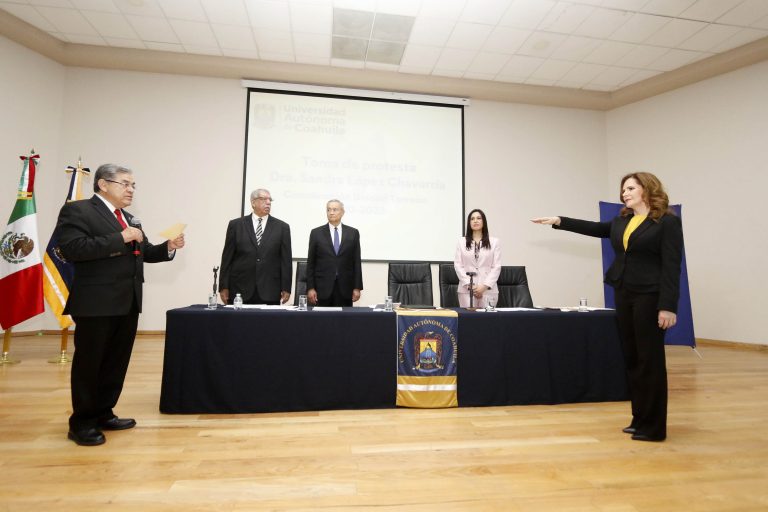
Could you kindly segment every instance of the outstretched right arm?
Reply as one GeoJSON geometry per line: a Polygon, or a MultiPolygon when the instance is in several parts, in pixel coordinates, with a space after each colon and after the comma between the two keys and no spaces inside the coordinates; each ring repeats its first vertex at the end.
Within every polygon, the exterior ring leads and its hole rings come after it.
{"type": "Polygon", "coordinates": [[[559,226],[561,222],[560,217],[541,217],[532,219],[530,221],[538,224],[549,225],[554,225],[559,226]]]}

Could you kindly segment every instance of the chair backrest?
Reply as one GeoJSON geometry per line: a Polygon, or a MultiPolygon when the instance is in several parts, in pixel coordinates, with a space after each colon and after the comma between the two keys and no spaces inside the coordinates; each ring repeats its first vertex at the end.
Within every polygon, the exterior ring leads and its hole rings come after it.
{"type": "Polygon", "coordinates": [[[533,303],[532,298],[529,290],[525,266],[502,266],[497,285],[499,290],[498,307],[524,307],[533,308],[533,303]]]}
{"type": "Polygon", "coordinates": [[[295,284],[294,301],[294,305],[298,306],[299,298],[300,295],[307,295],[307,278],[306,273],[307,261],[297,261],[295,284]]]}
{"type": "Polygon", "coordinates": [[[388,295],[393,296],[393,301],[406,305],[418,305],[433,306],[432,279],[430,263],[390,263],[388,270],[388,295]]]}
{"type": "Polygon", "coordinates": [[[440,301],[441,307],[459,307],[458,294],[459,280],[454,267],[453,263],[444,263],[439,265],[439,279],[440,301]]]}

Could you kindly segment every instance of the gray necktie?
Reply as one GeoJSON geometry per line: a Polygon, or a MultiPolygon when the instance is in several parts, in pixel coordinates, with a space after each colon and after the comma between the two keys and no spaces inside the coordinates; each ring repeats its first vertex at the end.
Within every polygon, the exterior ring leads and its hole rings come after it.
{"type": "Polygon", "coordinates": [[[261,240],[263,232],[262,229],[262,218],[258,218],[258,222],[255,233],[256,239],[257,241],[257,245],[260,245],[261,240]]]}

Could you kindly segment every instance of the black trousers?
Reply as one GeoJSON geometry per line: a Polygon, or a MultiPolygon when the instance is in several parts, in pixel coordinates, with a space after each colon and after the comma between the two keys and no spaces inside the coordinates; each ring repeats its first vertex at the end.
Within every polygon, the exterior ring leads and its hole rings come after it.
{"type": "Polygon", "coordinates": [[[317,306],[333,307],[352,307],[353,305],[351,296],[347,298],[343,296],[339,287],[338,280],[335,280],[332,292],[330,296],[324,299],[318,298],[317,306]]]}
{"type": "Polygon", "coordinates": [[[128,315],[97,317],[77,316],[73,318],[76,324],[74,336],[75,349],[71,371],[71,393],[73,412],[69,419],[70,429],[75,430],[97,427],[100,420],[107,420],[114,416],[113,409],[116,405],[122,390],[130,359],[136,333],[139,313],[138,308],[134,306],[128,315]]]}
{"type": "Polygon", "coordinates": [[[622,343],[632,409],[632,426],[640,433],[656,438],[662,439],[666,437],[668,390],[664,340],[664,330],[658,327],[658,293],[636,293],[616,288],[615,293],[619,332],[622,343]]]}
{"type": "MultiPolygon", "coordinates": [[[[260,296],[258,286],[254,290],[252,297],[243,297],[243,304],[257,304],[276,305],[280,305],[280,297],[276,300],[267,300],[260,296]]],[[[229,304],[233,303],[235,296],[230,294],[229,298],[229,304]]]]}

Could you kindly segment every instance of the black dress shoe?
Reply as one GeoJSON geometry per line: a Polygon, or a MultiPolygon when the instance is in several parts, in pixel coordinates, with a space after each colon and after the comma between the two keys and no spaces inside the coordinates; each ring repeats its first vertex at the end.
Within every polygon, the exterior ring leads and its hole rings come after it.
{"type": "Polygon", "coordinates": [[[115,416],[107,420],[103,420],[99,422],[99,426],[104,430],[124,430],[129,429],[135,427],[136,423],[135,419],[127,418],[119,418],[115,416]]]}
{"type": "Polygon", "coordinates": [[[645,434],[640,433],[636,433],[631,436],[632,441],[633,440],[653,442],[661,442],[665,440],[665,437],[652,437],[645,434]]]}
{"type": "Polygon", "coordinates": [[[636,428],[630,425],[622,429],[622,432],[629,434],[635,434],[636,432],[636,428]]]}
{"type": "Polygon", "coordinates": [[[94,446],[104,444],[106,440],[102,432],[96,428],[86,428],[88,429],[74,430],[70,430],[68,433],[68,439],[72,440],[77,444],[83,446],[94,446]]]}

